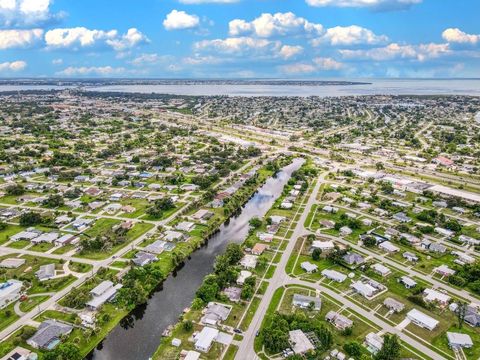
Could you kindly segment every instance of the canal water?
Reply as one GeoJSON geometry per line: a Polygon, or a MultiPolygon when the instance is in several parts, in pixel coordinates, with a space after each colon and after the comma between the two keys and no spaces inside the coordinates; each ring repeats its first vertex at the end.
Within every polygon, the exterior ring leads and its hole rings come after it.
{"type": "Polygon", "coordinates": [[[292,163],[281,170],[276,177],[269,178],[266,182],[245,205],[237,216],[233,217],[220,227],[219,231],[209,239],[208,244],[192,254],[191,258],[185,262],[184,266],[166,279],[161,288],[156,291],[145,305],[140,306],[124,319],[110,333],[89,355],[86,359],[95,360],[146,360],[150,358],[158,347],[162,333],[171,324],[176,323],[183,310],[191,304],[197,288],[201,285],[203,278],[213,270],[213,263],[216,256],[224,252],[227,245],[232,242],[237,243],[243,242],[248,234],[249,220],[254,216],[263,217],[275,201],[281,194],[284,186],[290,178],[292,173],[302,165],[304,159],[295,159],[292,163]]]}

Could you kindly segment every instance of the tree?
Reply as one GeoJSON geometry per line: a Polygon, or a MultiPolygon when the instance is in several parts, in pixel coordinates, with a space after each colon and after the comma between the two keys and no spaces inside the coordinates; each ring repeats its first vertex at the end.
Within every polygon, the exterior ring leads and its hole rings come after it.
{"type": "Polygon", "coordinates": [[[362,349],[361,345],[357,342],[355,341],[351,341],[353,342],[345,343],[343,347],[346,353],[350,356],[356,359],[358,359],[361,357],[362,353],[362,349]]]}
{"type": "Polygon", "coordinates": [[[59,207],[64,205],[64,200],[62,196],[57,194],[53,194],[43,201],[43,205],[44,205],[50,208],[54,208],[59,207]]]}
{"type": "Polygon", "coordinates": [[[22,195],[25,193],[25,188],[20,184],[13,184],[6,187],[6,194],[9,195],[17,196],[22,195]]]}
{"type": "Polygon", "coordinates": [[[363,240],[363,244],[367,247],[374,247],[376,244],[376,239],[372,236],[366,236],[363,240]]]}
{"type": "Polygon", "coordinates": [[[186,320],[184,321],[183,322],[183,327],[184,331],[188,332],[192,331],[193,327],[193,322],[190,320],[186,320]]]}
{"type": "Polygon", "coordinates": [[[43,357],[44,360],[79,360],[83,359],[83,358],[78,347],[71,343],[65,343],[60,345],[52,351],[46,353],[43,357]]]}
{"type": "Polygon", "coordinates": [[[458,305],[457,312],[458,325],[459,329],[462,329],[465,318],[465,317],[467,306],[465,302],[461,301],[458,305]]]}
{"type": "Polygon", "coordinates": [[[254,217],[250,219],[249,224],[251,228],[256,229],[260,228],[261,227],[263,223],[261,219],[257,217],[254,217]]]}
{"type": "Polygon", "coordinates": [[[312,253],[312,259],[316,261],[320,260],[321,254],[322,254],[322,250],[318,248],[315,248],[312,253]]]}
{"type": "Polygon", "coordinates": [[[42,217],[39,213],[31,211],[21,214],[20,219],[20,225],[23,226],[31,226],[41,224],[43,221],[42,217]]]}
{"type": "Polygon", "coordinates": [[[401,347],[397,335],[385,335],[383,345],[381,349],[375,354],[374,359],[377,360],[395,360],[399,358],[401,347]]]}
{"type": "Polygon", "coordinates": [[[376,169],[378,170],[376,171],[384,170],[384,164],[380,162],[378,162],[375,164],[376,169]]]}

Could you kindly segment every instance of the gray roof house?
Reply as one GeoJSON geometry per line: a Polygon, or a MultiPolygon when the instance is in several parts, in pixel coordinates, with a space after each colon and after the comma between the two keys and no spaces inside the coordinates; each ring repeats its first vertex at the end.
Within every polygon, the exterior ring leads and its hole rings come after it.
{"type": "Polygon", "coordinates": [[[201,323],[207,325],[216,325],[223,321],[227,319],[232,309],[231,306],[215,302],[210,302],[207,306],[203,313],[204,314],[201,319],[201,323]]]}
{"type": "Polygon", "coordinates": [[[480,315],[477,310],[477,309],[471,306],[467,306],[465,314],[465,319],[464,317],[465,322],[472,326],[477,327],[479,327],[480,325],[480,315]]]}
{"type": "Polygon", "coordinates": [[[313,309],[316,310],[320,310],[321,306],[321,299],[318,297],[306,296],[299,294],[294,294],[292,303],[294,304],[292,305],[305,309],[310,307],[310,304],[313,304],[313,309]]]}
{"type": "Polygon", "coordinates": [[[447,332],[446,334],[450,348],[454,349],[467,348],[471,348],[473,345],[472,339],[469,335],[461,333],[447,332]]]}
{"type": "Polygon", "coordinates": [[[364,263],[364,258],[360,255],[356,253],[348,253],[343,256],[343,259],[347,264],[352,265],[359,265],[364,263]]]}
{"type": "Polygon", "coordinates": [[[45,281],[50,279],[54,277],[55,275],[55,264],[48,264],[46,265],[42,265],[36,273],[36,275],[39,281],[45,281]]]}
{"type": "Polygon", "coordinates": [[[61,337],[70,333],[74,328],[70,325],[54,320],[46,320],[40,324],[36,332],[31,338],[27,340],[27,344],[35,348],[40,349],[46,349],[50,350],[56,347],[60,341],[61,337]]]}
{"type": "Polygon", "coordinates": [[[353,325],[353,321],[346,317],[338,313],[333,311],[329,311],[326,315],[325,320],[331,323],[337,328],[341,330],[352,327],[353,325]]]}
{"type": "Polygon", "coordinates": [[[141,251],[137,253],[136,252],[134,260],[132,258],[133,263],[138,266],[144,266],[149,264],[158,260],[158,259],[155,255],[145,252],[141,251]]]}

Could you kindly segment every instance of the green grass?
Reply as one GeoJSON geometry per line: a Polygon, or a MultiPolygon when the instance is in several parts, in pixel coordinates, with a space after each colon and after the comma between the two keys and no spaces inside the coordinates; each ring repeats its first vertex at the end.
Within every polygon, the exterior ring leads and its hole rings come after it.
{"type": "Polygon", "coordinates": [[[20,240],[13,242],[8,245],[8,247],[16,249],[22,249],[29,245],[30,243],[30,241],[26,240],[20,240]]]}
{"type": "Polygon", "coordinates": [[[4,309],[0,310],[0,330],[4,329],[17,320],[20,317],[15,313],[14,308],[14,303],[12,303],[5,307],[4,309]]]}
{"type": "Polygon", "coordinates": [[[234,360],[235,358],[235,356],[238,351],[238,346],[231,344],[233,345],[230,345],[226,352],[224,358],[223,356],[223,360],[234,360]]]}
{"type": "Polygon", "coordinates": [[[250,306],[248,308],[245,316],[243,319],[242,323],[240,325],[240,329],[245,332],[248,328],[256,312],[261,301],[261,299],[257,297],[254,297],[251,302],[250,306]]]}
{"type": "Polygon", "coordinates": [[[24,229],[22,226],[16,225],[11,225],[9,224],[4,230],[0,231],[0,244],[2,244],[8,241],[10,237],[18,233],[24,229]]]}
{"type": "Polygon", "coordinates": [[[25,313],[30,311],[31,310],[36,306],[49,298],[49,296],[36,296],[34,297],[30,297],[26,300],[20,303],[20,310],[25,313]]]}
{"type": "Polygon", "coordinates": [[[54,246],[54,244],[52,243],[40,243],[35,245],[30,248],[29,249],[29,250],[41,252],[45,252],[53,248],[54,246]]]}

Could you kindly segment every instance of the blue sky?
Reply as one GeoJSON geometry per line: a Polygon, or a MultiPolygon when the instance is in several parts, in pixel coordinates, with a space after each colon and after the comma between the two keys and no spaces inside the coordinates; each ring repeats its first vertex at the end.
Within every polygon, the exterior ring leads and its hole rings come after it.
{"type": "Polygon", "coordinates": [[[476,0],[136,0],[0,0],[0,77],[74,77],[247,78],[255,77],[300,78],[426,77],[431,78],[458,77],[480,77],[480,1],[476,0]]]}

